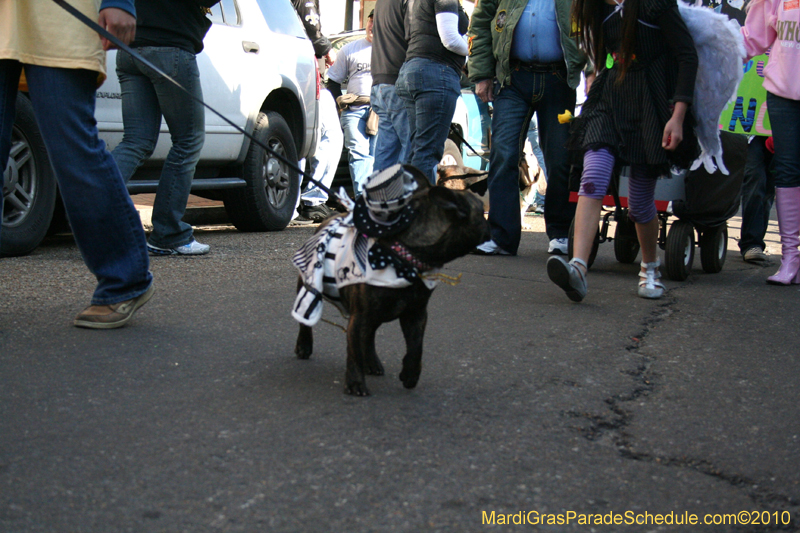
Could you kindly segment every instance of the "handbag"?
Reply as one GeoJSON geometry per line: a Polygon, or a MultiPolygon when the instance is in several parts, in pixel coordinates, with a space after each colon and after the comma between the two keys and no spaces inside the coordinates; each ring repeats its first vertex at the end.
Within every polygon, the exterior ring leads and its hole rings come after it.
{"type": "Polygon", "coordinates": [[[378,133],[379,119],[378,115],[373,108],[370,108],[369,115],[365,127],[366,134],[369,136],[373,136],[378,133]]]}

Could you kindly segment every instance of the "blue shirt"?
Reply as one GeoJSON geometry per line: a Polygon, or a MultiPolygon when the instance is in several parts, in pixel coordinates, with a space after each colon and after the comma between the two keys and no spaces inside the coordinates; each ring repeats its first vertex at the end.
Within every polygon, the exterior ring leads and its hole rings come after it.
{"type": "Polygon", "coordinates": [[[560,34],[556,18],[555,4],[554,0],[529,0],[515,28],[512,43],[511,57],[526,63],[551,63],[564,60],[560,39],[560,34]]]}

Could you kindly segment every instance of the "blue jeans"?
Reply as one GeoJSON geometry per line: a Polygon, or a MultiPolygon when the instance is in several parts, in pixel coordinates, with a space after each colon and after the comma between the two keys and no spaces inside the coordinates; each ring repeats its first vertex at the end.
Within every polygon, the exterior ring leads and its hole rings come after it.
{"type": "Polygon", "coordinates": [[[531,145],[532,152],[538,163],[544,175],[546,176],[546,165],[544,159],[544,155],[538,141],[539,141],[537,117],[534,115],[531,120],[528,128],[527,137],[531,145]]]}
{"type": "Polygon", "coordinates": [[[411,135],[411,147],[408,160],[411,164],[427,175],[432,184],[436,183],[436,168],[443,155],[444,146],[460,92],[460,79],[458,73],[451,67],[430,59],[417,57],[405,62],[401,68],[396,84],[396,91],[406,104],[411,135]]]}
{"type": "Polygon", "coordinates": [[[545,222],[548,239],[567,238],[576,205],[569,202],[569,161],[565,145],[569,136],[569,124],[559,124],[557,115],[567,110],[574,112],[576,93],[566,82],[566,72],[532,72],[515,69],[511,76],[511,83],[501,89],[495,81],[492,123],[492,139],[488,180],[490,202],[489,221],[492,238],[501,248],[513,254],[517,251],[521,236],[518,170],[520,152],[533,112],[537,114],[539,131],[539,143],[543,151],[547,174],[547,193],[545,197],[545,222]]]}
{"type": "MultiPolygon", "coordinates": [[[[336,105],[331,93],[325,89],[321,89],[319,103],[320,114],[319,119],[318,142],[314,154],[310,158],[311,171],[313,179],[320,182],[324,186],[329,188],[334,178],[341,155],[343,144],[343,134],[336,105]]],[[[326,203],[329,194],[310,181],[301,195],[301,203],[312,206],[326,203]]]]}
{"type": "MultiPolygon", "coordinates": [[[[204,141],[205,116],[202,104],[187,97],[180,89],[148,67],[135,61],[129,53],[120,50],[117,55],[117,71],[122,91],[122,108],[124,131],[122,142],[112,151],[126,184],[143,163],[152,155],[157,142],[163,114],[170,132],[172,146],[163,165],[152,213],[153,230],[149,238],[151,245],[163,248],[173,248],[190,243],[193,239],[191,226],[182,221],[196,167],[204,141]]],[[[144,47],[136,49],[140,54],[202,100],[199,72],[194,54],[176,47],[144,47]]]]}
{"type": "MultiPolygon", "coordinates": [[[[25,71],[33,108],[54,170],[75,240],[86,264],[98,281],[91,303],[95,305],[109,305],[134,298],[146,292],[152,282],[145,238],[141,222],[114,161],[99,138],[94,116],[97,73],[93,71],[44,67],[25,64],[25,71]]],[[[9,155],[11,134],[21,63],[9,60],[0,60],[0,168],[5,169],[9,155]]]]}
{"type": "Polygon", "coordinates": [[[775,153],[773,159],[773,171],[775,178],[775,188],[789,188],[800,187],[800,100],[790,100],[767,92],[767,104],[772,130],[775,153]]]}
{"type": "Polygon", "coordinates": [[[371,105],[380,118],[375,153],[374,170],[379,171],[398,163],[405,163],[409,152],[410,129],[407,110],[403,101],[397,94],[395,85],[389,84],[381,84],[372,86],[371,95],[371,105]]]}
{"type": "Polygon", "coordinates": [[[360,196],[364,186],[373,169],[374,152],[376,136],[367,136],[366,131],[366,124],[369,114],[369,106],[365,106],[359,109],[352,110],[348,109],[343,110],[341,114],[341,123],[344,134],[344,142],[348,152],[350,174],[353,186],[355,198],[360,196]]]}
{"type": "Polygon", "coordinates": [[[766,137],[756,136],[749,142],[742,186],[742,218],[739,248],[742,253],[754,246],[765,249],[764,237],[768,227],[770,212],[774,202],[775,190],[774,176],[771,168],[772,154],[765,148],[766,137]]]}

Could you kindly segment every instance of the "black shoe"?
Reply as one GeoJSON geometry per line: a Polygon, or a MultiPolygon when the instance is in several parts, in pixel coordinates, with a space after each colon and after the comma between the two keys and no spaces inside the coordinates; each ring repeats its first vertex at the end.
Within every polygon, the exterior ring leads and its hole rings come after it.
{"type": "Polygon", "coordinates": [[[312,220],[300,214],[297,215],[297,216],[290,221],[289,225],[308,225],[316,223],[312,220]]]}
{"type": "Polygon", "coordinates": [[[317,224],[334,215],[338,212],[332,209],[325,204],[318,204],[320,205],[310,206],[305,205],[300,208],[299,212],[302,217],[310,220],[317,224]]]}

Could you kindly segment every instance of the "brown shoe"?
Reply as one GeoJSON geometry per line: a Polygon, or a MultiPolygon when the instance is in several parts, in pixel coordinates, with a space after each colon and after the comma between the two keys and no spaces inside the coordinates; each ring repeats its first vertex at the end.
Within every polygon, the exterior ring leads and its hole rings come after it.
{"type": "Polygon", "coordinates": [[[74,321],[74,326],[95,329],[112,329],[124,326],[133,315],[135,311],[145,304],[151,298],[154,293],[154,286],[152,282],[147,291],[141,295],[133,299],[109,305],[95,305],[87,307],[84,311],[77,315],[74,321]]]}

